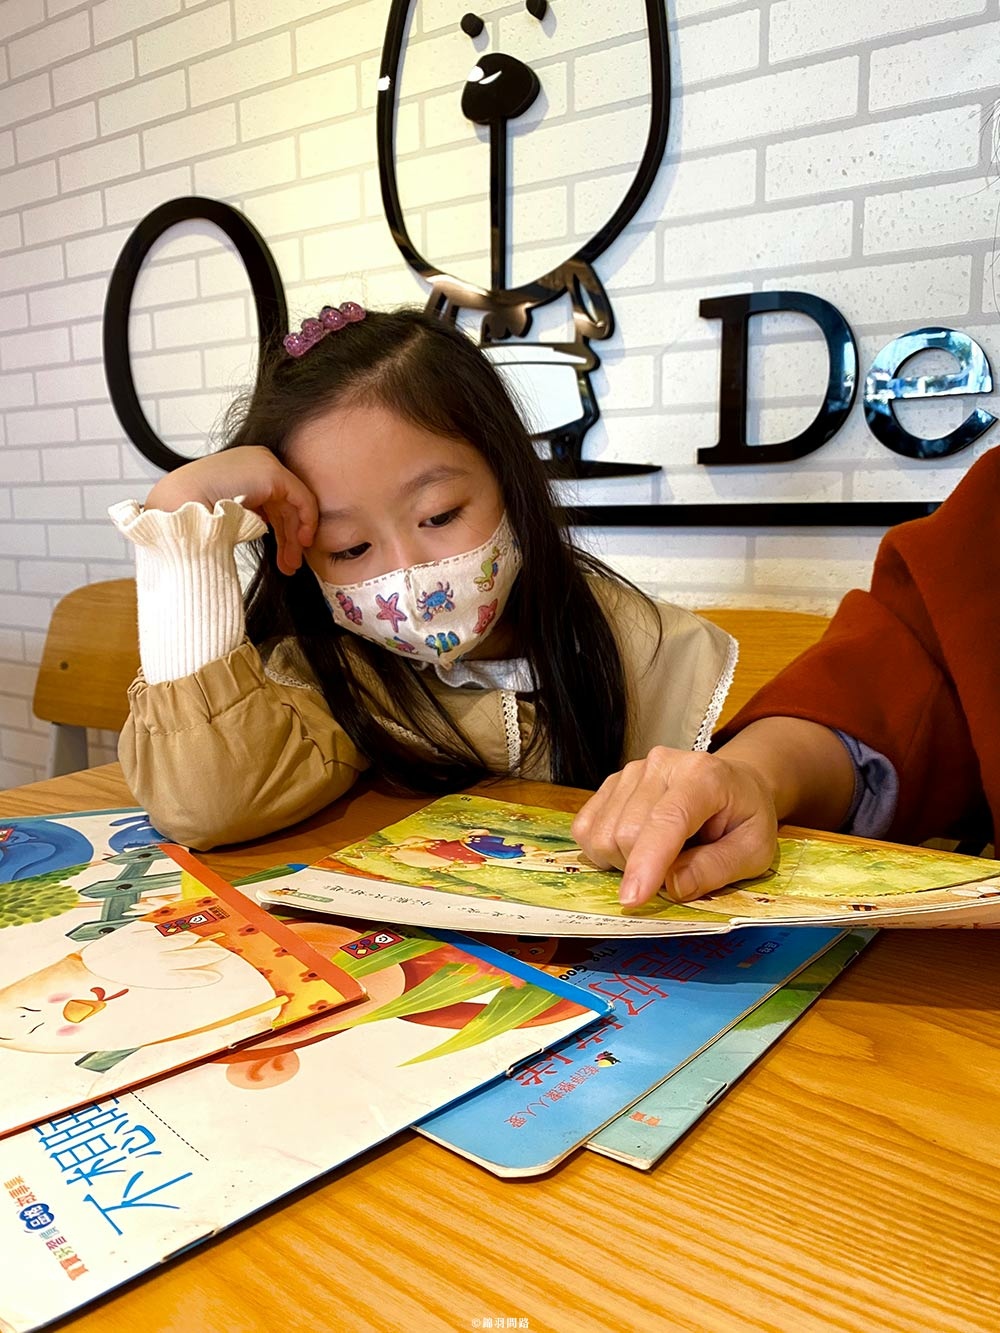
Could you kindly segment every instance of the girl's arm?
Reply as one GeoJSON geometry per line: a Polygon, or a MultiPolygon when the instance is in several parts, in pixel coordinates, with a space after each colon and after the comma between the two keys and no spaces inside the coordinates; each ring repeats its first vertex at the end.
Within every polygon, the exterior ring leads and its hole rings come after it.
{"type": "Polygon", "coordinates": [[[235,650],[243,640],[245,627],[242,594],[235,561],[235,546],[264,534],[264,521],[232,499],[218,500],[210,512],[201,502],[188,501],[172,512],[127,501],[112,506],[108,513],[119,530],[132,544],[135,552],[140,660],[145,681],[152,685],[184,678],[235,650]]]}
{"type": "Polygon", "coordinates": [[[112,518],[135,546],[142,674],[130,690],[130,714],[118,746],[126,781],[162,833],[199,849],[265,835],[307,816],[345,792],[367,763],[332,717],[322,694],[294,672],[277,681],[266,673],[256,649],[244,641],[243,605],[234,556],[235,546],[264,532],[262,518],[228,496],[245,494],[279,526],[286,567],[297,568],[309,526],[309,505],[295,489],[306,490],[264,450],[244,449],[198,461],[162,478],[143,510],[132,501],[112,508],[112,518]]]}
{"type": "Polygon", "coordinates": [[[130,689],[130,714],[119,740],[119,757],[127,783],[162,834],[198,849],[257,838],[284,828],[314,813],[346,792],[369,764],[331,714],[322,693],[291,675],[277,680],[267,673],[255,648],[247,643],[185,678],[150,686],[139,678],[130,689]]]}
{"type": "Polygon", "coordinates": [[[290,575],[298,569],[305,549],[312,543],[318,519],[317,504],[312,492],[267,449],[259,446],[240,446],[195,460],[167,474],[155,484],[143,508],[173,512],[192,500],[212,511],[221,500],[236,499],[265,520],[274,532],[278,546],[278,565],[281,572],[290,575]]]}

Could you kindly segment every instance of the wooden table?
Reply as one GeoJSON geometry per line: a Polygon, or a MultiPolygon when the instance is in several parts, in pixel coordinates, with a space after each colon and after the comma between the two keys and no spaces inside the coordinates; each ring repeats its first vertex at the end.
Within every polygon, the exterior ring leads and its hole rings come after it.
{"type": "MultiPolygon", "coordinates": [[[[408,1333],[526,1326],[534,1333],[622,1330],[709,1333],[752,1330],[932,1333],[1000,1329],[1000,932],[886,931],[796,1026],[648,1176],[584,1151],[546,1178],[508,1183],[409,1133],[63,1324],[78,1333],[292,1333],[314,1329],[408,1333]]],[[[286,835],[203,857],[227,877],[337,848],[422,804],[369,790],[348,797],[286,835]]],[[[131,803],[116,765],[0,794],[0,814],[50,813],[131,803]]],[[[535,784],[503,781],[483,789],[486,794],[572,809],[582,794],[535,784]]]]}

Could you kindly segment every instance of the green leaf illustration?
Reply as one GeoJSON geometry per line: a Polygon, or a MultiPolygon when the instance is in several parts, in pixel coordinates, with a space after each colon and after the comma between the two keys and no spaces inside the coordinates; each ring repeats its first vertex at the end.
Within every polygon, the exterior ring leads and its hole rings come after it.
{"type": "Polygon", "coordinates": [[[418,1013],[424,1013],[473,999],[487,991],[509,984],[502,976],[484,975],[480,968],[474,964],[450,963],[411,990],[373,1011],[353,1019],[346,1017],[342,1027],[346,1029],[385,1019],[402,1018],[418,1013]]]}
{"type": "Polygon", "coordinates": [[[408,1066],[470,1048],[506,1033],[542,1014],[559,1002],[560,998],[542,988],[530,984],[518,989],[507,988],[501,991],[462,1029],[433,1049],[406,1062],[408,1066]]]}
{"type": "Polygon", "coordinates": [[[435,940],[425,936],[414,936],[387,947],[382,948],[363,958],[356,958],[342,946],[335,952],[335,960],[339,966],[356,979],[375,973],[395,964],[400,965],[410,960],[438,950],[442,947],[440,940],[435,940]]]}

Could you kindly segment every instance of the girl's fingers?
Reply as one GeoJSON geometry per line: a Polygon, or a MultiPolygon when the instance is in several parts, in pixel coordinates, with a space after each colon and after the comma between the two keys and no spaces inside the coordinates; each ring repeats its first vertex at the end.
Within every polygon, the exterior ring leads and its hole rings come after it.
{"type": "Polygon", "coordinates": [[[318,506],[315,497],[310,489],[291,473],[287,473],[289,481],[287,498],[295,513],[295,538],[300,548],[307,548],[312,542],[318,522],[318,506]]]}
{"type": "Polygon", "coordinates": [[[277,561],[280,571],[287,575],[294,574],[302,562],[302,547],[299,541],[300,521],[298,511],[287,503],[276,504],[272,502],[265,506],[265,517],[272,529],[277,545],[277,561]]]}

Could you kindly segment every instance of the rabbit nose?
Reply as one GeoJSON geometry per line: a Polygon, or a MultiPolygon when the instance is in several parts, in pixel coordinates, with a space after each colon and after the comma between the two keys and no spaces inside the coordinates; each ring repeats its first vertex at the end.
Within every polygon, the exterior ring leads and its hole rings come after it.
{"type": "Polygon", "coordinates": [[[492,52],[483,56],[470,73],[462,95],[461,108],[465,117],[477,124],[488,125],[516,118],[530,108],[540,92],[540,83],[533,70],[517,58],[501,53],[492,52]]]}

